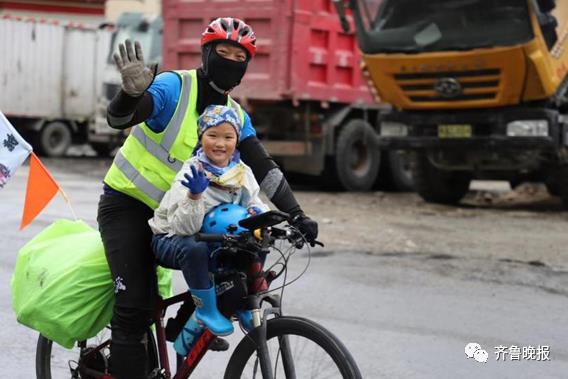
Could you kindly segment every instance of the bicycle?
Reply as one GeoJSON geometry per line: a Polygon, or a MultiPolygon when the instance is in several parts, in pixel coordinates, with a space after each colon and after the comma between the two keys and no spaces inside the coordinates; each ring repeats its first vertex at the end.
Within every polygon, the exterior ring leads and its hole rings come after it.
{"type": "MultiPolygon", "coordinates": [[[[252,331],[243,330],[245,335],[233,351],[225,370],[224,379],[251,378],[275,379],[280,378],[331,378],[360,379],[361,375],[356,363],[350,353],[337,337],[320,325],[308,319],[282,315],[281,298],[285,287],[299,278],[308,268],[309,262],[300,275],[290,282],[286,282],[288,261],[296,249],[302,248],[306,242],[303,236],[288,223],[283,228],[274,226],[289,220],[289,214],[277,211],[271,211],[239,221],[239,225],[249,231],[241,234],[197,235],[200,240],[217,244],[216,253],[220,268],[213,273],[218,291],[221,282],[225,287],[239,288],[230,294],[235,299],[234,293],[245,294],[237,299],[238,308],[252,311],[252,331]],[[280,252],[281,258],[262,274],[269,284],[284,273],[283,284],[278,288],[256,293],[248,293],[248,284],[257,278],[248,276],[245,272],[252,259],[256,259],[272,250],[280,252]],[[290,244],[291,248],[286,255],[275,245],[279,241],[290,244]],[[279,273],[271,269],[281,266],[279,273]]],[[[73,351],[58,351],[54,354],[52,342],[40,334],[36,352],[36,374],[38,379],[52,379],[52,368],[67,365],[70,378],[79,379],[112,379],[108,372],[108,365],[110,338],[98,336],[94,342],[80,341],[73,351]]],[[[187,292],[165,299],[159,298],[154,317],[155,333],[148,331],[148,358],[152,368],[149,379],[185,379],[189,377],[205,354],[215,337],[209,330],[205,329],[185,358],[178,360],[177,371],[172,375],[168,356],[164,320],[166,309],[173,304],[191,300],[191,295],[187,292]]],[[[235,309],[227,310],[220,307],[221,311],[234,319],[235,309]]],[[[108,329],[104,329],[102,335],[109,334],[108,329]]]]}

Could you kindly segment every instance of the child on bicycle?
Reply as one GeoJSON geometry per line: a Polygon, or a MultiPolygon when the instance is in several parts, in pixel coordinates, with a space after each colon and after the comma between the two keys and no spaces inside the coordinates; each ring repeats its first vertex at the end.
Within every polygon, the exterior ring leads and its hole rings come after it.
{"type": "Polygon", "coordinates": [[[198,144],[192,157],[186,161],[177,175],[171,188],[163,198],[149,223],[153,233],[152,247],[158,263],[166,268],[181,269],[196,305],[195,317],[204,324],[214,335],[227,335],[233,332],[232,323],[218,311],[216,301],[215,285],[210,278],[210,250],[207,243],[196,241],[194,235],[201,230],[204,217],[212,208],[224,203],[238,204],[247,209],[251,215],[261,213],[269,209],[259,198],[259,187],[250,168],[241,161],[237,146],[242,126],[238,114],[227,106],[209,105],[198,119],[198,144]]]}

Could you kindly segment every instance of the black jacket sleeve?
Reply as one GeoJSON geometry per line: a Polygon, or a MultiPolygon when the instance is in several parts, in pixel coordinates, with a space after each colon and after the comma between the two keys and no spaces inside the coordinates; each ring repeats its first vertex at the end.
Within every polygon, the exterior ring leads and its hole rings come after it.
{"type": "Polygon", "coordinates": [[[240,143],[239,149],[243,162],[250,166],[256,179],[259,183],[261,189],[278,209],[288,213],[293,216],[303,214],[303,211],[295,198],[289,185],[278,165],[274,161],[256,137],[249,137],[240,143]]]}
{"type": "Polygon", "coordinates": [[[107,109],[107,121],[110,126],[115,129],[125,129],[131,127],[144,121],[152,114],[153,106],[152,96],[147,91],[141,97],[133,97],[120,90],[112,100],[107,109]]]}

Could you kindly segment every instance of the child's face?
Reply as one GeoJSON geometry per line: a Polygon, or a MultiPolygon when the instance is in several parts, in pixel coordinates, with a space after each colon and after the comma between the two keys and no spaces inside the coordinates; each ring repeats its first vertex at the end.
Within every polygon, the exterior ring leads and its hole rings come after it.
{"type": "Polygon", "coordinates": [[[203,134],[201,141],[204,152],[209,160],[215,165],[219,167],[223,167],[227,166],[236,148],[237,140],[237,135],[235,130],[231,124],[225,122],[217,126],[208,128],[203,134]]]}

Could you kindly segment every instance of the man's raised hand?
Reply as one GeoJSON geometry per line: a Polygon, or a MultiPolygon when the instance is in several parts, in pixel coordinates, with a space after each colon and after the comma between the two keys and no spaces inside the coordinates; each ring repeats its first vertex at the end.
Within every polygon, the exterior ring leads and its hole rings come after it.
{"type": "Polygon", "coordinates": [[[122,80],[122,90],[130,96],[137,97],[141,96],[144,92],[152,83],[156,74],[157,68],[157,64],[150,68],[145,66],[142,49],[140,43],[135,40],[134,45],[131,40],[127,39],[124,44],[119,44],[119,53],[114,53],[113,57],[117,67],[120,72],[122,80]]]}

